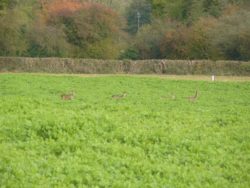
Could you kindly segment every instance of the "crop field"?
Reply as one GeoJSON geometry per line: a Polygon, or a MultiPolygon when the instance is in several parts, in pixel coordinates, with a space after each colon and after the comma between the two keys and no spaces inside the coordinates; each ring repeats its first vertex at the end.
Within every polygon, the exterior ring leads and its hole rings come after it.
{"type": "Polygon", "coordinates": [[[114,76],[82,77],[64,75],[60,76],[20,74],[0,74],[0,187],[113,187],[164,187],[168,188],[191,187],[220,187],[231,188],[240,187],[245,188],[250,187],[250,81],[245,82],[188,80],[163,79],[159,77],[114,76]]]}

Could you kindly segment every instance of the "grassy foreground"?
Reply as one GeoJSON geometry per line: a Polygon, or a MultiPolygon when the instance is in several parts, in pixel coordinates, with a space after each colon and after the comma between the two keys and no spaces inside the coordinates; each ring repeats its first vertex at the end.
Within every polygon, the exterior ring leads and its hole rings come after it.
{"type": "Polygon", "coordinates": [[[222,82],[169,80],[151,77],[127,77],[123,76],[87,77],[48,76],[3,74],[0,78],[0,187],[7,187],[228,187],[250,187],[250,82],[222,82]],[[75,99],[68,101],[61,100],[60,95],[73,90],[76,94],[75,99]],[[198,90],[198,98],[193,102],[188,101],[185,97],[193,95],[198,90]],[[120,94],[127,91],[127,96],[120,99],[113,99],[111,95],[120,94]]]}

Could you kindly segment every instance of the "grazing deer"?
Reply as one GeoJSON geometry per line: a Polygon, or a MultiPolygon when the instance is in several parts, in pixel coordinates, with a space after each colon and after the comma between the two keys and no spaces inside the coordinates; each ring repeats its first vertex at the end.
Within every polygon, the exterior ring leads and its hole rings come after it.
{"type": "Polygon", "coordinates": [[[75,93],[74,92],[70,92],[66,94],[62,94],[61,97],[62,100],[73,100],[75,96],[75,93]]]}
{"type": "Polygon", "coordinates": [[[197,89],[194,96],[190,96],[186,98],[191,102],[195,102],[198,96],[198,92],[197,89]]]}
{"type": "Polygon", "coordinates": [[[126,97],[127,95],[127,93],[125,92],[122,94],[116,95],[112,95],[112,98],[115,99],[121,99],[126,97]]]}

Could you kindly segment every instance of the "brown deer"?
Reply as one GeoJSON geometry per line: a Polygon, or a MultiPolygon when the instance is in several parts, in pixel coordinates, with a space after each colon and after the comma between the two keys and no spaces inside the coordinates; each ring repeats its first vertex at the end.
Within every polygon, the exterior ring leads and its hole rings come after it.
{"type": "Polygon", "coordinates": [[[63,94],[61,95],[61,99],[64,100],[73,100],[75,96],[75,93],[73,92],[68,92],[70,93],[63,94]]]}
{"type": "Polygon", "coordinates": [[[123,94],[113,95],[112,96],[113,99],[122,99],[126,97],[127,95],[127,93],[125,91],[123,94]]]}
{"type": "Polygon", "coordinates": [[[194,96],[190,96],[186,98],[191,102],[195,102],[198,97],[198,92],[197,89],[194,96]]]}

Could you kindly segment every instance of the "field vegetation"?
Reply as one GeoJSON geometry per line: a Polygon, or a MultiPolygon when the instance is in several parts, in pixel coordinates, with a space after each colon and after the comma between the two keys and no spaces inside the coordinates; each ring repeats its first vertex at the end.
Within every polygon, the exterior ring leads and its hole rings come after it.
{"type": "Polygon", "coordinates": [[[250,144],[250,82],[216,82],[197,80],[170,80],[159,77],[111,76],[85,77],[18,74],[0,74],[0,187],[227,187],[250,187],[250,156],[249,152],[250,144]],[[190,101],[187,97],[194,96],[197,90],[198,96],[190,101]],[[68,100],[65,96],[72,95],[68,100]]]}

